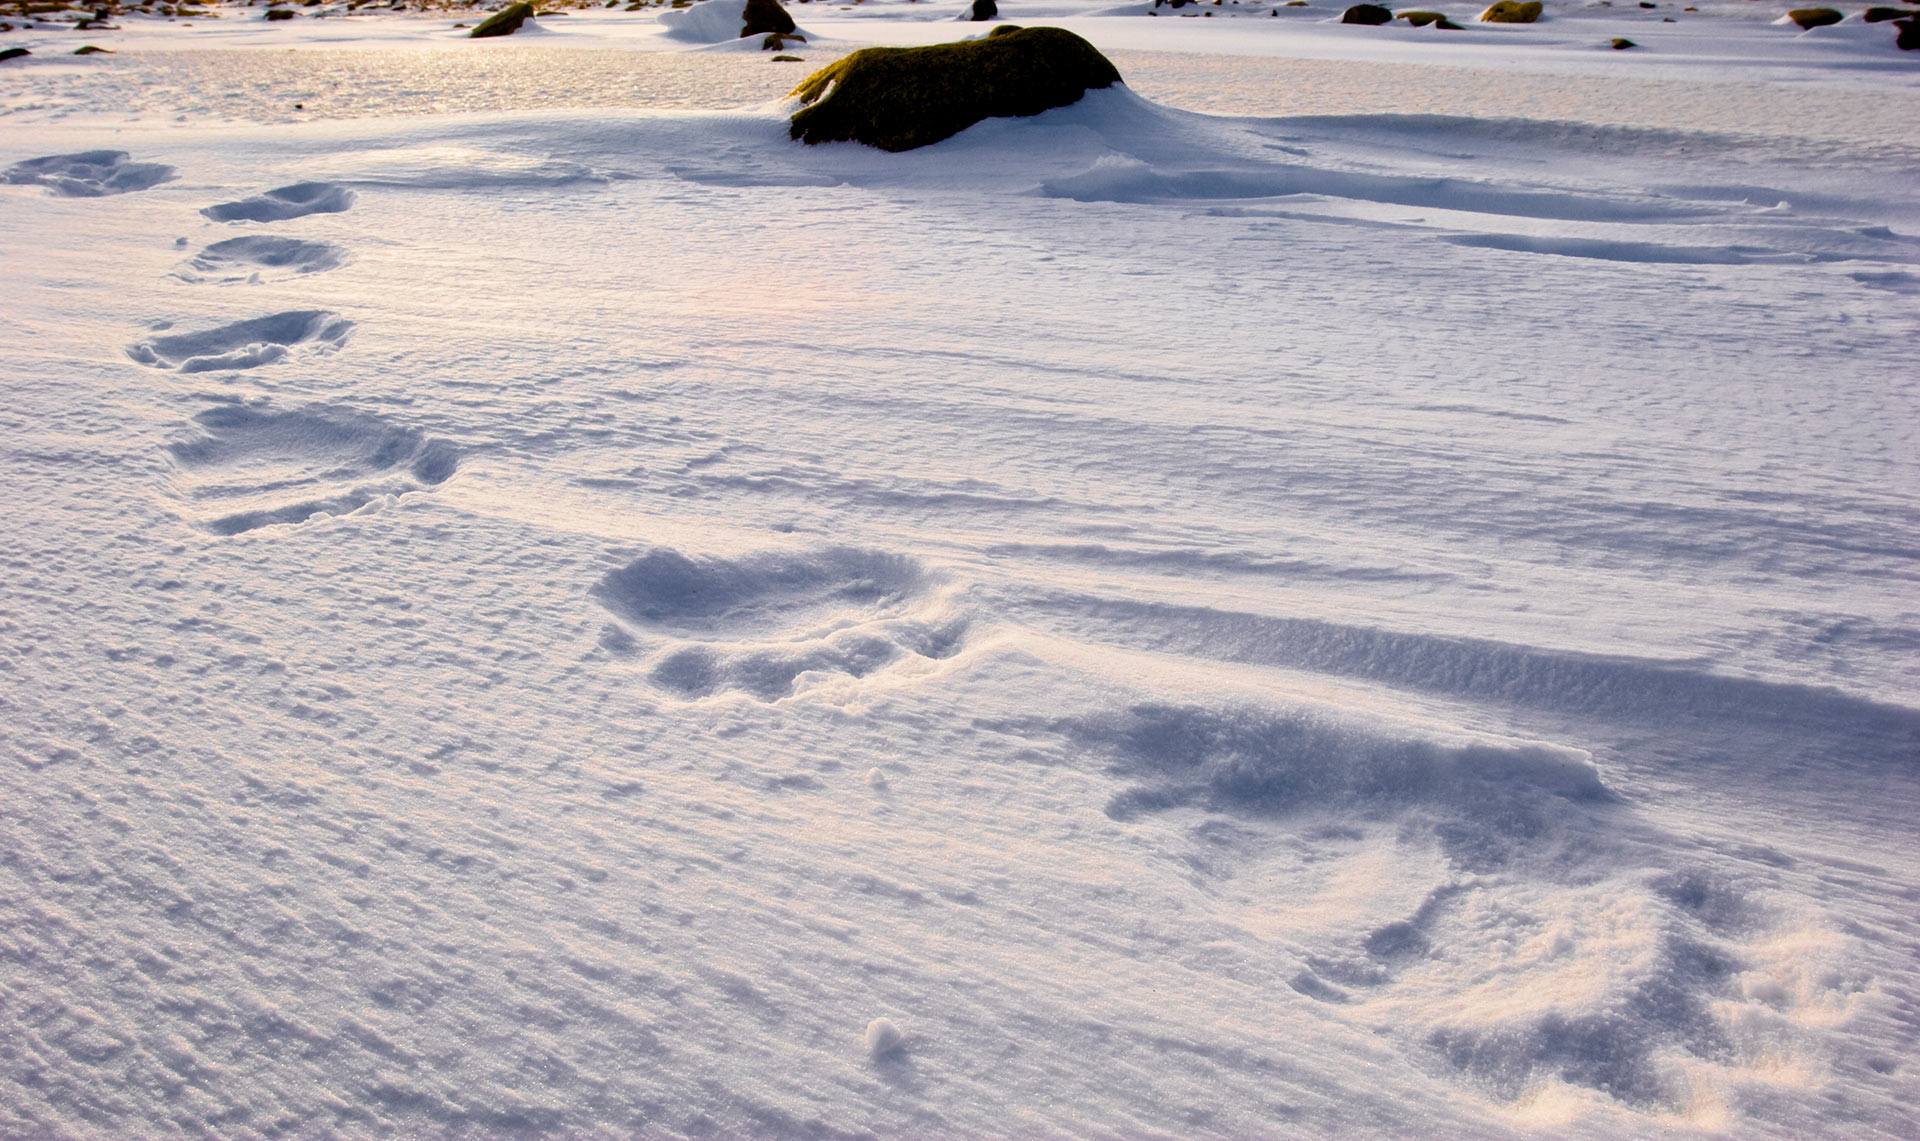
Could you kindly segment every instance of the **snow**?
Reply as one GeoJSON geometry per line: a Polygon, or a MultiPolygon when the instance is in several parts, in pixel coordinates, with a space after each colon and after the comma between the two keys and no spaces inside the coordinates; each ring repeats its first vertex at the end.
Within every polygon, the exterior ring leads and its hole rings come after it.
{"type": "Polygon", "coordinates": [[[1555,4],[1538,26],[1356,29],[1331,5],[1196,17],[1076,0],[1002,5],[1008,22],[1070,26],[1113,56],[1129,86],[903,154],[789,141],[780,97],[813,68],[861,45],[952,39],[959,3],[799,6],[805,66],[671,38],[663,12],[577,9],[533,36],[465,42],[462,13],[123,18],[119,30],[16,29],[32,56],[0,63],[0,277],[6,542],[0,626],[0,1136],[1911,1137],[1920,1123],[1913,996],[1920,987],[1919,402],[1918,62],[1858,19],[1804,33],[1747,0],[1655,9],[1555,4]]]}

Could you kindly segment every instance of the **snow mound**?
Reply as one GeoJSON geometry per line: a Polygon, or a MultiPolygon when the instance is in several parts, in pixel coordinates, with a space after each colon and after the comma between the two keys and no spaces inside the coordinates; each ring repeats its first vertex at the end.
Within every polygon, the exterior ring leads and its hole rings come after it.
{"type": "Polygon", "coordinates": [[[883,1017],[874,1019],[867,1025],[864,1036],[865,1044],[870,1056],[877,1061],[899,1053],[904,1049],[905,1035],[891,1020],[883,1017]]]}
{"type": "MultiPolygon", "coordinates": [[[[698,0],[686,8],[661,12],[660,22],[667,37],[687,43],[716,44],[741,39],[749,0],[698,0]]],[[[795,27],[794,32],[802,36],[808,35],[805,30],[795,27]]]]}
{"type": "Polygon", "coordinates": [[[8,184],[44,185],[57,197],[99,197],[146,190],[177,177],[175,167],[158,163],[133,163],[126,151],[96,150],[78,153],[48,156],[22,161],[8,168],[0,180],[8,184]]]}

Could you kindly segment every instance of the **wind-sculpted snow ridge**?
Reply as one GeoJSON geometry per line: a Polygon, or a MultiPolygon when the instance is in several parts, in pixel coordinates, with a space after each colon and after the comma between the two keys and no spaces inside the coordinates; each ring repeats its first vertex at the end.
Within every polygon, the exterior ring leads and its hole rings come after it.
{"type": "Polygon", "coordinates": [[[878,673],[922,670],[959,652],[969,625],[933,588],[934,580],[916,560],[884,552],[854,548],[758,552],[737,558],[693,557],[660,547],[604,577],[592,592],[603,605],[637,629],[646,642],[615,626],[602,637],[602,646],[619,657],[645,657],[650,683],[674,695],[695,700],[738,690],[764,702],[796,694],[810,675],[814,683],[839,678],[863,679],[878,673]]]}
{"type": "Polygon", "coordinates": [[[1920,756],[1920,709],[1852,697],[1832,689],[1716,674],[1685,662],[1667,662],[1566,651],[1487,640],[1442,637],[1308,619],[1277,618],[1210,609],[1069,596],[1038,597],[1019,605],[1044,621],[1083,636],[1221,660],[1305,670],[1455,698],[1503,702],[1567,712],[1600,713],[1643,719],[1686,717],[1738,720],[1834,730],[1908,743],[1920,756]]]}
{"type": "Polygon", "coordinates": [[[317,516],[342,515],[444,483],[458,469],[458,451],[450,444],[356,411],[319,406],[281,412],[254,406],[222,403],[194,417],[203,435],[167,447],[180,471],[175,486],[204,529],[226,537],[277,524],[303,523],[317,516]]]}
{"type": "Polygon", "coordinates": [[[250,369],[284,360],[293,346],[310,345],[322,352],[340,348],[356,324],[325,310],[298,310],[279,313],[194,332],[153,337],[128,346],[127,355],[137,363],[187,374],[213,371],[250,369]]]}
{"type": "Polygon", "coordinates": [[[0,175],[0,181],[10,184],[43,185],[54,195],[65,197],[100,197],[147,190],[178,177],[175,168],[166,164],[131,162],[127,151],[97,150],[72,154],[47,156],[16,163],[0,175]]]}
{"type": "Polygon", "coordinates": [[[354,192],[344,187],[324,182],[305,182],[274,189],[242,200],[206,207],[200,212],[211,220],[221,222],[247,221],[262,222],[285,221],[313,214],[344,212],[350,208],[355,198],[354,192]]]}
{"type": "Polygon", "coordinates": [[[187,262],[188,270],[176,274],[183,279],[198,282],[252,282],[328,271],[343,265],[347,259],[346,249],[333,242],[257,234],[228,239],[210,244],[187,262]]]}

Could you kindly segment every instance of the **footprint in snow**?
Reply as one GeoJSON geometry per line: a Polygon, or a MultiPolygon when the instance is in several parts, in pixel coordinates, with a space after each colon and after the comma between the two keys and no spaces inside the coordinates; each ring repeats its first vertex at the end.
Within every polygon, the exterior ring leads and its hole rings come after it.
{"type": "Polygon", "coordinates": [[[661,547],[604,576],[591,593],[622,622],[603,635],[602,646],[621,657],[647,656],[648,679],[658,688],[691,700],[737,691],[769,703],[796,694],[808,679],[866,678],[954,656],[964,643],[968,624],[931,591],[932,579],[916,560],[886,552],[840,547],[802,551],[760,551],[735,558],[693,557],[661,547]]]}
{"type": "Polygon", "coordinates": [[[187,373],[248,369],[275,362],[287,357],[290,347],[308,343],[325,352],[342,346],[355,324],[329,311],[303,310],[279,313],[194,332],[154,337],[127,346],[128,357],[145,366],[187,373]]]}
{"type": "Polygon", "coordinates": [[[173,275],[185,281],[227,283],[246,281],[254,282],[328,271],[345,263],[347,255],[343,248],[332,242],[256,234],[224,240],[209,245],[186,263],[187,268],[173,275]]]}
{"type": "Polygon", "coordinates": [[[98,150],[72,154],[47,156],[23,161],[8,168],[0,178],[6,184],[46,186],[53,195],[67,197],[99,197],[146,190],[178,176],[174,167],[158,163],[133,163],[126,151],[98,150]]]}
{"type": "Polygon", "coordinates": [[[459,454],[453,444],[357,411],[320,406],[288,411],[222,403],[194,417],[201,434],[168,447],[178,469],[175,488],[205,530],[229,537],[269,525],[305,522],[317,514],[340,515],[359,509],[379,497],[428,490],[445,482],[459,467],[459,454]]]}
{"type": "Polygon", "coordinates": [[[344,187],[324,182],[304,182],[268,191],[262,194],[237,201],[206,207],[200,213],[216,222],[250,221],[263,222],[283,221],[312,214],[343,212],[350,208],[355,198],[354,192],[344,187]]]}

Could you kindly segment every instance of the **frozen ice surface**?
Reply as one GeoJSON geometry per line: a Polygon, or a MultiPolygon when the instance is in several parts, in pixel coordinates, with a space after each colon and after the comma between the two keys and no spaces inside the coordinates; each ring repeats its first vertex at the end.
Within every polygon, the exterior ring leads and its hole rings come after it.
{"type": "MultiPolygon", "coordinates": [[[[125,23],[111,55],[0,71],[0,316],[6,574],[0,577],[0,1137],[1912,1137],[1920,1127],[1915,998],[1920,992],[1920,606],[1920,191],[1912,180],[1915,74],[1876,25],[1788,32],[1727,3],[1696,14],[1556,7],[1537,28],[1341,29],[1332,8],[1239,20],[1038,2],[1018,22],[1059,18],[1111,49],[1137,87],[900,155],[789,142],[775,98],[805,70],[664,39],[653,13],[551,17],[537,42],[467,45],[447,16],[125,23]],[[125,170],[169,170],[131,193],[74,197],[46,178],[109,183],[125,170]],[[1626,26],[1645,56],[1597,47],[1626,26]]],[[[808,5],[809,57],[956,35],[952,5],[808,5]]]]}

